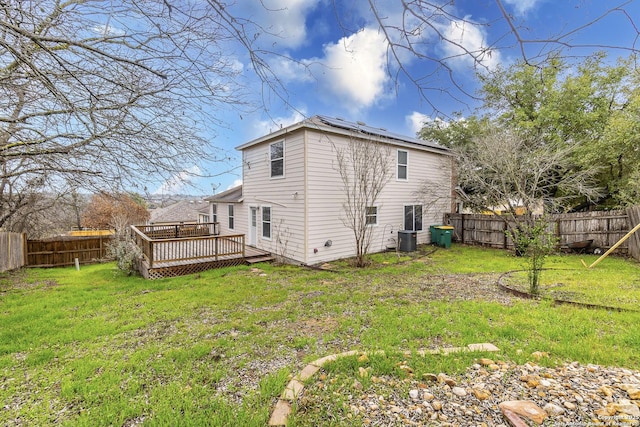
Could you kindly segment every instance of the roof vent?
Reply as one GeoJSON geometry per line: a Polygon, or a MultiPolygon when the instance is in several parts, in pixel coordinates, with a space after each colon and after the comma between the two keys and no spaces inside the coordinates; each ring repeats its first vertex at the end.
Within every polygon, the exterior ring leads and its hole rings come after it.
{"type": "Polygon", "coordinates": [[[366,123],[361,121],[359,121],[355,122],[359,125],[364,126],[366,126],[366,123]]]}

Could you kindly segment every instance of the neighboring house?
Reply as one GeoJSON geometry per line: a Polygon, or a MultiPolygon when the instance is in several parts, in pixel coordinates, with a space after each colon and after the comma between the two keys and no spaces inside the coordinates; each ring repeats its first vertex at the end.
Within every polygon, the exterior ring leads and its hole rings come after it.
{"type": "Polygon", "coordinates": [[[398,230],[416,230],[418,244],[430,242],[429,224],[441,224],[444,212],[452,212],[454,187],[453,158],[448,150],[436,144],[395,134],[359,123],[353,123],[321,116],[316,116],[236,147],[242,152],[243,172],[243,185],[209,198],[212,221],[219,221],[221,234],[245,234],[247,244],[304,264],[312,265],[355,255],[354,232],[343,224],[345,193],[336,162],[337,149],[345,149],[354,138],[381,143],[389,149],[392,175],[374,206],[367,208],[367,221],[373,229],[370,252],[378,252],[394,246],[398,230]]]}
{"type": "Polygon", "coordinates": [[[150,211],[150,215],[149,224],[162,225],[160,224],[179,223],[190,224],[212,222],[210,215],[210,207],[208,201],[198,200],[183,200],[162,208],[157,208],[150,211]]]}
{"type": "Polygon", "coordinates": [[[210,205],[210,217],[212,222],[219,222],[221,233],[228,234],[246,234],[247,230],[246,225],[246,221],[242,222],[237,214],[242,209],[243,195],[243,186],[240,185],[213,196],[209,198],[205,199],[210,205]]]}

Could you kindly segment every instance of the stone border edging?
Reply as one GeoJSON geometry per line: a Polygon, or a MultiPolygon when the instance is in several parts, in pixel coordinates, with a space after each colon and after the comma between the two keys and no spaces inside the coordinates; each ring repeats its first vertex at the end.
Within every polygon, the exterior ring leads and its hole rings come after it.
{"type": "MultiPolygon", "coordinates": [[[[304,389],[304,382],[314,375],[327,363],[332,362],[341,357],[346,357],[360,355],[365,355],[368,353],[353,350],[345,352],[326,356],[309,363],[301,372],[293,377],[287,385],[277,402],[269,420],[268,426],[285,426],[292,410],[290,402],[294,402],[304,389]]],[[[496,352],[500,349],[490,343],[480,343],[476,344],[470,344],[465,347],[461,347],[445,348],[433,350],[420,350],[416,353],[423,357],[428,354],[435,355],[439,354],[446,355],[453,353],[468,352],[496,352]]],[[[384,355],[383,349],[369,354],[384,355]]]]}
{"type": "MultiPolygon", "coordinates": [[[[619,307],[614,307],[595,304],[564,300],[549,298],[556,305],[569,305],[577,307],[592,309],[599,309],[611,311],[626,312],[640,312],[639,310],[619,307]]],[[[540,301],[544,298],[537,295],[511,288],[501,283],[504,278],[514,273],[527,271],[525,270],[513,270],[501,274],[498,279],[497,286],[501,289],[516,296],[527,299],[532,299],[540,301]]],[[[552,271],[555,269],[542,269],[545,270],[552,271]]]]}

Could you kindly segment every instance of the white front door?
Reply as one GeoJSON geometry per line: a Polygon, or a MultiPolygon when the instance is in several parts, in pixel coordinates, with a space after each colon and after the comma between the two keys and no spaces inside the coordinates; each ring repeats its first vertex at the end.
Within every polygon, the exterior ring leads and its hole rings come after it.
{"type": "Polygon", "coordinates": [[[258,208],[254,207],[250,207],[250,217],[249,224],[250,222],[249,233],[249,245],[254,246],[256,245],[257,237],[257,216],[258,208]]]}

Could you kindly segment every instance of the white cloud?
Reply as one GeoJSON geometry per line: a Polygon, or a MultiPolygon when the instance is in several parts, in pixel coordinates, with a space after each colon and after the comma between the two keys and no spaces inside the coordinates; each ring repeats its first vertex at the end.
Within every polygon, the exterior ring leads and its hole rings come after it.
{"type": "MultiPolygon", "coordinates": [[[[307,58],[297,62],[281,57],[270,64],[273,71],[284,82],[316,82],[320,96],[334,104],[337,100],[345,108],[355,112],[372,105],[377,101],[386,97],[385,90],[389,80],[386,68],[386,51],[387,43],[383,34],[371,28],[366,28],[349,36],[342,38],[335,43],[325,44],[323,48],[323,57],[307,58]]],[[[270,122],[267,127],[273,127],[270,122]]]]}
{"type": "Polygon", "coordinates": [[[233,188],[243,184],[243,180],[240,178],[235,180],[226,188],[226,190],[225,191],[233,188]]]}
{"type": "Polygon", "coordinates": [[[240,16],[251,16],[251,20],[257,23],[263,28],[265,32],[258,35],[262,38],[264,45],[276,45],[285,48],[293,48],[298,47],[303,44],[307,39],[307,34],[306,17],[318,4],[321,0],[257,0],[255,1],[242,1],[240,7],[244,10],[240,16]]]}
{"type": "Polygon", "coordinates": [[[443,35],[445,40],[442,46],[446,60],[453,66],[468,66],[473,67],[480,66],[491,70],[495,68],[499,65],[501,60],[500,53],[487,47],[486,40],[486,34],[480,26],[474,25],[469,19],[452,21],[443,29],[443,35]]]}
{"type": "Polygon", "coordinates": [[[289,117],[275,117],[267,120],[257,121],[252,128],[254,138],[260,137],[276,131],[284,127],[300,122],[306,118],[304,110],[300,111],[294,111],[289,117]]]}
{"type": "Polygon", "coordinates": [[[517,15],[524,15],[532,9],[536,7],[542,0],[505,0],[505,3],[513,6],[515,10],[517,15]]]}
{"type": "Polygon", "coordinates": [[[409,126],[412,132],[412,135],[416,135],[422,128],[426,122],[431,121],[430,117],[424,114],[414,111],[409,115],[405,117],[405,119],[409,126]]]}
{"type": "MultiPolygon", "coordinates": [[[[405,119],[414,133],[416,134],[428,123],[437,125],[441,129],[445,129],[449,127],[451,122],[442,119],[437,117],[434,119],[427,115],[415,111],[406,116],[405,119]]],[[[466,119],[461,118],[457,120],[463,121],[466,119]]]]}
{"type": "Polygon", "coordinates": [[[200,168],[196,164],[193,167],[178,173],[166,180],[152,193],[156,195],[181,194],[187,187],[192,185],[195,178],[202,173],[200,168]]]}
{"type": "Polygon", "coordinates": [[[324,57],[303,59],[297,62],[282,57],[271,63],[271,67],[283,82],[316,82],[320,96],[334,103],[338,100],[347,109],[356,112],[365,107],[369,107],[380,99],[385,97],[385,89],[389,79],[386,69],[386,49],[387,43],[383,34],[370,28],[366,28],[347,37],[342,38],[335,43],[325,44],[323,48],[324,57]]]}
{"type": "Polygon", "coordinates": [[[290,82],[294,81],[303,82],[308,82],[313,81],[313,77],[309,71],[309,66],[313,64],[313,60],[303,60],[299,62],[289,59],[286,53],[283,55],[271,60],[269,65],[274,74],[283,82],[290,82]]]}
{"type": "Polygon", "coordinates": [[[324,49],[325,57],[322,62],[326,65],[323,77],[323,86],[344,102],[345,100],[353,104],[351,109],[355,110],[372,105],[383,95],[388,78],[386,71],[386,51],[387,43],[384,35],[380,32],[370,28],[366,28],[358,32],[343,38],[336,43],[325,45],[324,49]]]}

